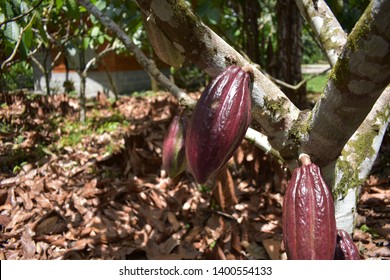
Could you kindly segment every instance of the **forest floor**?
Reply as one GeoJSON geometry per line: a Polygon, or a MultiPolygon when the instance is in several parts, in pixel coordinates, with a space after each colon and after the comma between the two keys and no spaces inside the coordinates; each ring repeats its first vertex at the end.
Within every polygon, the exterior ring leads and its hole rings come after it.
{"type": "MultiPolygon", "coordinates": [[[[169,179],[161,169],[162,140],[168,126],[177,109],[176,101],[165,92],[143,97],[124,97],[116,102],[111,102],[101,95],[88,106],[88,121],[82,126],[77,121],[78,101],[66,95],[46,96],[31,96],[20,93],[10,95],[0,94],[0,259],[230,259],[280,259],[285,257],[281,243],[282,237],[281,219],[283,196],[289,175],[281,164],[249,143],[244,141],[225,169],[213,179],[203,185],[196,184],[189,173],[185,173],[179,178],[169,179]]],[[[358,206],[359,215],[353,237],[363,259],[390,259],[390,178],[389,174],[390,142],[387,134],[373,172],[362,188],[358,206]]]]}

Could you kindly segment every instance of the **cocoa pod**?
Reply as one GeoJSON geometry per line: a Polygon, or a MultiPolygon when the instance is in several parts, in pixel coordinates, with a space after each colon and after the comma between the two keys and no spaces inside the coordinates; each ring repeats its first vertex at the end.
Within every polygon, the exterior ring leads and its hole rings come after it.
{"type": "Polygon", "coordinates": [[[337,240],[335,254],[334,259],[337,260],[360,260],[359,250],[349,234],[344,230],[338,228],[337,233],[337,240]]]}
{"type": "Polygon", "coordinates": [[[167,171],[169,177],[173,178],[177,176],[184,171],[186,167],[185,144],[185,138],[187,123],[187,118],[184,116],[175,116],[170,124],[166,135],[163,142],[162,161],[163,169],[167,171]]]}
{"type": "Polygon", "coordinates": [[[283,239],[288,258],[293,260],[334,259],[336,243],[336,226],[333,197],[321,174],[319,167],[310,161],[309,157],[305,155],[302,160],[303,164],[300,168],[296,168],[293,172],[292,177],[287,186],[283,204],[283,239]]]}
{"type": "Polygon", "coordinates": [[[188,165],[189,169],[198,183],[205,183],[209,177],[215,174],[225,165],[241,143],[249,126],[251,114],[251,103],[249,86],[250,78],[249,74],[241,68],[237,66],[230,66],[214,79],[204,90],[194,110],[193,115],[190,121],[186,137],[186,152],[188,165]]]}

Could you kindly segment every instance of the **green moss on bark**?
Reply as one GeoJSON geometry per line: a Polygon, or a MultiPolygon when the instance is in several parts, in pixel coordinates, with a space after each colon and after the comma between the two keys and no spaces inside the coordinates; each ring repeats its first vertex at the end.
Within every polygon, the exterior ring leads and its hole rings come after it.
{"type": "Polygon", "coordinates": [[[361,169],[361,166],[366,158],[371,158],[375,155],[375,151],[372,146],[374,138],[378,135],[379,127],[375,125],[366,133],[362,133],[356,137],[358,138],[348,141],[349,150],[344,149],[341,156],[338,160],[336,166],[336,177],[339,176],[338,184],[333,190],[334,197],[339,197],[340,195],[344,198],[350,188],[355,188],[360,187],[364,182],[365,178],[359,178],[359,174],[361,169]]]}

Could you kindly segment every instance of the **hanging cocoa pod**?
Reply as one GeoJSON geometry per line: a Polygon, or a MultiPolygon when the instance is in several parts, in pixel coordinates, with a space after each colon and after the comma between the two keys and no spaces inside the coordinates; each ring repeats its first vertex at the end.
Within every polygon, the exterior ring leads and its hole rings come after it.
{"type": "Polygon", "coordinates": [[[335,254],[334,259],[337,260],[359,260],[360,258],[359,251],[356,245],[353,241],[351,237],[345,230],[339,229],[337,231],[337,240],[335,254]]]}
{"type": "Polygon", "coordinates": [[[193,115],[190,121],[186,137],[186,152],[188,165],[189,169],[198,183],[205,183],[209,177],[213,175],[224,166],[239,146],[243,139],[250,122],[251,112],[251,103],[249,86],[250,78],[249,74],[241,68],[237,66],[230,66],[214,79],[206,88],[203,92],[194,110],[193,115]]]}
{"type": "Polygon", "coordinates": [[[169,177],[173,178],[177,176],[184,171],[186,167],[185,144],[185,138],[187,122],[187,118],[184,116],[175,116],[172,121],[168,128],[168,130],[163,142],[162,159],[163,169],[167,171],[169,177]]]}
{"type": "Polygon", "coordinates": [[[292,177],[286,189],[283,205],[283,239],[288,259],[297,260],[326,259],[332,260],[334,257],[336,242],[336,226],[333,197],[321,174],[319,167],[311,162],[308,155],[302,154],[300,158],[303,164],[300,168],[296,168],[293,172],[292,177]]]}

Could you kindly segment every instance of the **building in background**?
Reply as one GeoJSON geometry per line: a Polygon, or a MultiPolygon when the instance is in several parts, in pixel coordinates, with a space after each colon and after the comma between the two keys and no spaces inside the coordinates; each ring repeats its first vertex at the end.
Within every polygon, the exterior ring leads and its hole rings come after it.
{"type": "MultiPolygon", "coordinates": [[[[129,94],[135,91],[151,90],[151,80],[149,76],[138,63],[134,57],[116,53],[113,51],[104,56],[98,64],[88,71],[86,86],[86,93],[87,97],[91,97],[96,96],[98,92],[102,92],[109,96],[113,96],[115,88],[118,94],[129,94]]],[[[80,55],[76,53],[74,56],[73,63],[68,63],[64,57],[60,57],[50,73],[50,88],[52,94],[66,92],[66,86],[73,86],[74,91],[78,94],[80,87],[80,77],[74,67],[80,67],[80,55]]],[[[33,63],[34,83],[34,90],[38,92],[46,93],[46,86],[45,75],[35,63],[33,63]]],[[[44,50],[35,54],[35,58],[43,65],[46,55],[44,50]]],[[[92,49],[84,52],[84,61],[88,61],[95,56],[92,49]]],[[[169,68],[165,65],[160,69],[165,75],[169,76],[169,68]]],[[[55,57],[55,53],[50,53],[46,62],[46,66],[51,64],[51,58],[55,57]]]]}

